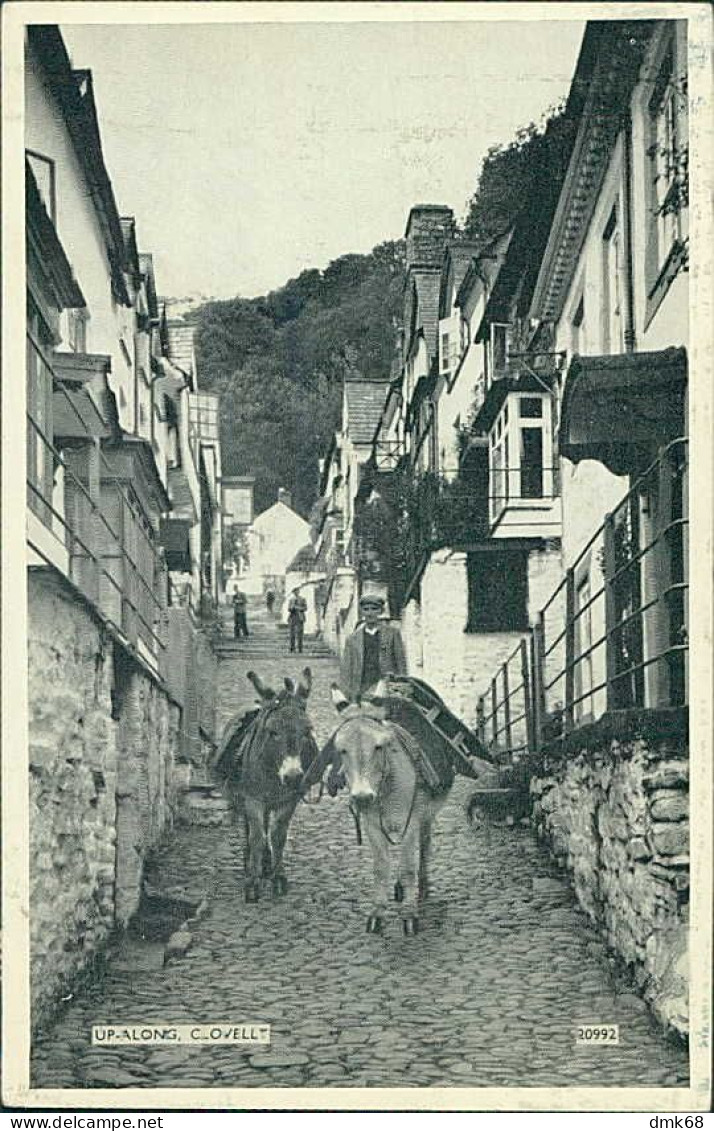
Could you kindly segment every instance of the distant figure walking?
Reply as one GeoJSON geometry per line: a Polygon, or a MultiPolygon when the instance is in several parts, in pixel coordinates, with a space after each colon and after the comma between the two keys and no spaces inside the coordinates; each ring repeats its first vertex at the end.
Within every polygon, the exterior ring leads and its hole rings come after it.
{"type": "Polygon", "coordinates": [[[294,588],[288,604],[288,619],[290,638],[290,652],[303,652],[304,628],[307,610],[307,604],[304,598],[299,594],[299,588],[294,588]]]}
{"type": "Polygon", "coordinates": [[[232,601],[234,616],[234,637],[237,638],[249,636],[246,614],[247,606],[247,597],[241,590],[237,588],[234,593],[232,601]]]}
{"type": "Polygon", "coordinates": [[[275,602],[275,595],[274,590],[270,589],[266,591],[266,606],[268,614],[271,615],[273,614],[275,602]]]}

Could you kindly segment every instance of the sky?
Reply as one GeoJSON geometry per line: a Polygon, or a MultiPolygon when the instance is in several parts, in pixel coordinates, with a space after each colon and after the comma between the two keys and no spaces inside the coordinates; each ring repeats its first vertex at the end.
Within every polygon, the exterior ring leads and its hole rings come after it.
{"type": "Polygon", "coordinates": [[[278,287],[307,268],[322,267],[344,253],[365,253],[381,241],[402,237],[409,208],[417,202],[449,204],[462,219],[484,154],[567,95],[582,37],[582,22],[542,22],[256,23],[184,25],[68,25],[61,28],[74,66],[92,69],[105,157],[121,215],[135,215],[140,249],[154,254],[158,290],[163,296],[252,297],[278,287]]]}

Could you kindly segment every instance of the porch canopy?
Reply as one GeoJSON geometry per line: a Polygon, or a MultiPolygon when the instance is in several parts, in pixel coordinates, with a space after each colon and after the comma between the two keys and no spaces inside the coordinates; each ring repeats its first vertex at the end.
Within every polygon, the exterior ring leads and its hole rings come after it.
{"type": "Polygon", "coordinates": [[[684,427],[684,397],[687,374],[687,357],[685,348],[672,348],[661,351],[605,356],[575,357],[570,365],[562,402],[559,435],[559,453],[574,463],[587,459],[597,460],[616,475],[635,474],[642,461],[661,445],[682,434],[684,427]]]}

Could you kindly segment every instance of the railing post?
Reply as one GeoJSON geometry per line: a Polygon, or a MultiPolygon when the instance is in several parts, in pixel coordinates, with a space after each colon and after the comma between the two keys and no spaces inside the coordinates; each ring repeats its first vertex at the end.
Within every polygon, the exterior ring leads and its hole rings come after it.
{"type": "Polygon", "coordinates": [[[498,719],[497,706],[498,702],[497,697],[497,680],[495,676],[491,682],[491,707],[492,713],[491,718],[492,738],[494,745],[496,741],[498,728],[498,719]]]}
{"type": "Polygon", "coordinates": [[[503,665],[503,686],[504,726],[507,750],[512,750],[511,707],[509,694],[508,660],[503,665]]]}
{"type": "Polygon", "coordinates": [[[535,747],[535,742],[532,709],[528,648],[525,637],[520,642],[521,677],[523,685],[524,705],[524,710],[526,726],[526,738],[528,750],[532,752],[535,747]]]}
{"type": "Polygon", "coordinates": [[[486,746],[485,733],[485,719],[484,698],[482,694],[478,700],[476,709],[477,729],[477,733],[482,745],[486,746]]]}
{"type": "Polygon", "coordinates": [[[606,709],[611,710],[617,707],[617,699],[615,688],[617,673],[617,643],[614,637],[616,617],[616,603],[613,582],[616,569],[614,526],[614,517],[610,512],[606,517],[603,529],[603,548],[605,603],[606,663],[606,709]]]}
{"type": "Polygon", "coordinates": [[[564,707],[564,733],[569,733],[574,727],[574,704],[575,624],[575,594],[574,571],[571,566],[566,573],[566,612],[565,635],[565,676],[564,707]]]}
{"type": "Polygon", "coordinates": [[[546,680],[545,633],[545,613],[541,610],[538,615],[538,620],[534,628],[534,700],[537,722],[537,742],[539,749],[543,742],[543,734],[546,711],[546,692],[545,688],[546,680]]]}
{"type": "Polygon", "coordinates": [[[100,517],[101,495],[100,472],[100,442],[98,438],[93,438],[89,443],[87,455],[87,469],[88,491],[91,502],[91,510],[88,534],[90,551],[92,556],[92,598],[98,606],[101,601],[101,577],[100,570],[101,540],[101,522],[100,517]]]}

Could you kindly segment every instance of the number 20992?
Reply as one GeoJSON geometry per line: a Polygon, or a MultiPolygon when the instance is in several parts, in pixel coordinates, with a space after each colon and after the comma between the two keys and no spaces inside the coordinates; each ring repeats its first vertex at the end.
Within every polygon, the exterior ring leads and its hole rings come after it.
{"type": "Polygon", "coordinates": [[[619,1027],[616,1025],[602,1025],[600,1026],[578,1026],[576,1030],[576,1044],[582,1045],[586,1044],[609,1045],[615,1045],[619,1044],[619,1027]]]}

